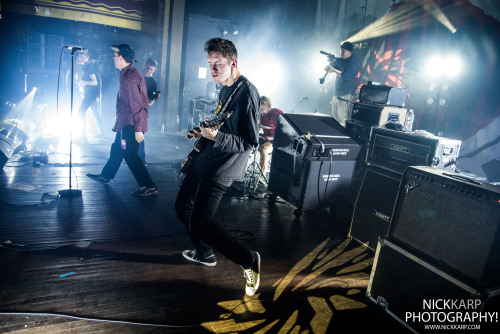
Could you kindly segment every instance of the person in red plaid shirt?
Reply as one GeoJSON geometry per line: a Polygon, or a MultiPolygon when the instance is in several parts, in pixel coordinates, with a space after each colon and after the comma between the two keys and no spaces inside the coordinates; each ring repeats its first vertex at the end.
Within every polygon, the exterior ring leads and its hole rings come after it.
{"type": "Polygon", "coordinates": [[[158,190],[147,169],[143,162],[138,155],[139,144],[144,140],[144,134],[147,130],[148,112],[149,105],[145,80],[141,73],[136,69],[133,63],[135,59],[135,53],[129,45],[125,44],[120,45],[111,47],[114,51],[114,59],[115,67],[120,70],[120,85],[116,105],[116,120],[113,130],[116,134],[115,140],[111,147],[110,156],[106,164],[103,168],[100,174],[87,174],[88,177],[96,181],[104,184],[108,184],[110,180],[114,178],[124,158],[132,172],[140,188],[132,194],[138,196],[148,196],[157,194],[158,190]]]}

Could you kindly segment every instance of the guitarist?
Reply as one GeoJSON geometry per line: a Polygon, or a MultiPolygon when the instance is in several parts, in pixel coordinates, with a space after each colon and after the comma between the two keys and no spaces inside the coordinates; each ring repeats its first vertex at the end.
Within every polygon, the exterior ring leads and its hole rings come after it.
{"type": "Polygon", "coordinates": [[[79,89],[82,94],[83,99],[78,112],[79,115],[82,119],[83,124],[82,133],[83,140],[86,141],[86,132],[87,128],[86,119],[86,113],[89,108],[95,117],[98,127],[101,128],[101,118],[96,106],[97,99],[99,94],[99,90],[97,76],[98,71],[96,63],[90,60],[90,53],[87,51],[80,53],[77,58],[77,64],[82,66],[82,76],[80,77],[75,73],[75,81],[78,85],[79,89]]]}
{"type": "Polygon", "coordinates": [[[188,261],[211,267],[216,265],[215,250],[243,268],[246,281],[246,295],[252,295],[257,291],[260,281],[260,255],[244,246],[220,225],[212,219],[226,190],[235,180],[242,181],[251,149],[258,146],[259,95],[257,90],[250,81],[239,72],[236,47],[231,41],[219,38],[213,38],[204,43],[211,75],[215,83],[224,85],[220,92],[217,114],[231,113],[220,128],[207,127],[201,126],[188,132],[188,139],[204,138],[207,143],[193,162],[186,174],[177,196],[175,204],[176,213],[185,226],[195,249],[183,251],[182,255],[188,261]]]}

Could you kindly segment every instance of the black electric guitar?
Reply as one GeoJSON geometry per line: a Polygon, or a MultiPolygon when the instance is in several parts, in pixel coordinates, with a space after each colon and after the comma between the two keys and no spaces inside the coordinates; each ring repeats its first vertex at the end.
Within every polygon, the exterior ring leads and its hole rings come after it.
{"type": "MultiPolygon", "coordinates": [[[[200,137],[196,141],[192,150],[188,155],[185,160],[181,165],[180,172],[184,174],[188,172],[194,161],[205,146],[210,140],[204,137],[200,137]]],[[[232,112],[231,111],[217,116],[211,120],[200,122],[200,126],[205,128],[209,128],[213,131],[220,128],[223,124],[225,120],[229,118],[232,112]]],[[[198,126],[192,130],[200,130],[198,126]]]]}

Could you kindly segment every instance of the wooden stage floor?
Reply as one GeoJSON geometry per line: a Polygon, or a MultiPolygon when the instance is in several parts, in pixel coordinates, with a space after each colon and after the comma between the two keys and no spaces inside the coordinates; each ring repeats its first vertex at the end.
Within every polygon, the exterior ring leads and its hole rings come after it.
{"type": "Polygon", "coordinates": [[[146,135],[148,168],[159,188],[159,195],[146,198],[137,198],[131,195],[137,186],[127,166],[123,164],[115,180],[105,186],[87,178],[85,173],[98,173],[108,157],[110,137],[92,144],[81,145],[77,140],[73,146],[72,188],[82,189],[82,198],[58,198],[57,191],[69,188],[68,144],[49,138],[30,140],[26,152],[11,157],[0,176],[0,332],[33,333],[342,333],[348,331],[355,333],[383,330],[401,333],[409,331],[368,300],[365,294],[374,254],[355,242],[347,239],[348,219],[345,214],[333,214],[329,208],[305,211],[298,219],[293,213],[295,207],[279,199],[275,202],[269,201],[264,195],[254,198],[246,196],[236,187],[231,188],[222,203],[216,218],[251,248],[260,252],[262,259],[262,283],[257,295],[247,298],[244,293],[244,280],[241,268],[220,255],[213,269],[184,262],[180,253],[191,246],[184,228],[175,215],[173,205],[179,185],[174,170],[189,151],[192,145],[180,135],[156,133],[146,135]],[[48,163],[37,163],[44,153],[48,153],[48,163]]]}

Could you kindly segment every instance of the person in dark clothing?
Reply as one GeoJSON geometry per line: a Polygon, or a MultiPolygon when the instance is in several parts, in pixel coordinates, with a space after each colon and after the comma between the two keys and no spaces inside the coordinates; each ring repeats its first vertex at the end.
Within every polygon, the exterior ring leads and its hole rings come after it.
{"type": "Polygon", "coordinates": [[[263,132],[259,139],[260,167],[264,173],[268,164],[269,158],[269,154],[271,154],[273,150],[273,144],[275,131],[277,126],[280,114],[281,115],[285,113],[281,110],[276,108],[272,108],[270,98],[264,96],[260,96],[260,127],[262,128],[263,132]]]}
{"type": "Polygon", "coordinates": [[[155,195],[157,192],[157,188],[142,160],[138,156],[139,143],[144,140],[144,134],[147,130],[148,110],[149,107],[145,81],[142,75],[134,66],[135,53],[129,45],[125,44],[117,46],[111,46],[114,51],[114,61],[115,65],[120,71],[120,83],[116,106],[116,121],[112,131],[116,132],[115,140],[111,147],[110,156],[106,164],[103,168],[100,174],[87,174],[88,177],[98,182],[105,184],[115,177],[118,170],[123,160],[127,163],[140,188],[132,194],[138,196],[144,196],[155,195]]]}
{"type": "Polygon", "coordinates": [[[353,44],[347,41],[341,44],[341,58],[329,58],[330,63],[325,69],[327,72],[336,74],[335,93],[331,101],[331,107],[332,115],[341,125],[345,126],[345,122],[348,118],[348,105],[357,86],[358,82],[358,78],[359,64],[357,60],[353,55],[353,44]]]}
{"type": "Polygon", "coordinates": [[[78,113],[82,120],[82,135],[84,140],[86,140],[87,130],[86,114],[89,109],[91,111],[96,121],[100,132],[102,127],[100,115],[96,107],[99,94],[99,89],[97,77],[98,70],[95,62],[90,60],[90,54],[87,50],[79,54],[77,58],[77,64],[82,66],[82,74],[80,78],[77,73],[75,76],[75,81],[78,85],[83,99],[79,109],[78,113]]]}
{"type": "Polygon", "coordinates": [[[219,95],[218,107],[216,111],[217,116],[231,114],[219,129],[201,126],[188,132],[188,138],[198,138],[203,137],[208,144],[203,148],[187,172],[178,193],[175,204],[176,213],[186,228],[192,242],[197,249],[185,250],[182,254],[186,260],[207,266],[216,266],[215,250],[243,268],[246,281],[246,295],[254,295],[260,285],[260,254],[244,246],[220,225],[213,220],[214,215],[227,188],[235,181],[242,181],[251,149],[258,146],[259,95],[257,90],[250,81],[239,72],[236,47],[231,41],[219,38],[212,38],[205,43],[211,75],[215,83],[223,85],[219,95]]]}
{"type": "MultiPolygon", "coordinates": [[[[157,61],[151,58],[148,58],[144,66],[143,75],[146,83],[148,99],[150,108],[159,97],[160,93],[157,88],[157,81],[153,78],[153,74],[156,70],[158,65],[157,61]]],[[[138,155],[146,166],[145,151],[145,139],[139,144],[139,150],[138,155]]]]}

